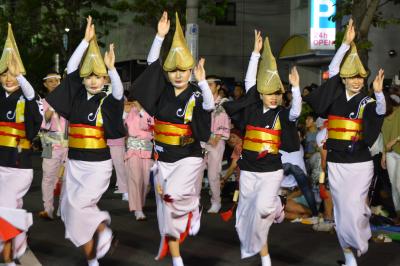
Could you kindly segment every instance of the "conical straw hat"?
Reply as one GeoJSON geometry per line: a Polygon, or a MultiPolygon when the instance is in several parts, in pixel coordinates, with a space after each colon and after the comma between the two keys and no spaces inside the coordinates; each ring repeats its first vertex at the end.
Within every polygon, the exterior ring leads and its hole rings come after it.
{"type": "Polygon", "coordinates": [[[102,56],[98,45],[96,36],[94,36],[90,42],[89,47],[83,60],[83,62],[80,69],[80,76],[82,77],[86,77],[91,75],[94,74],[98,76],[107,76],[107,69],[102,56]]]}
{"type": "Polygon", "coordinates": [[[278,73],[276,61],[271,51],[271,47],[270,46],[268,37],[266,37],[264,43],[263,53],[262,53],[257,75],[257,89],[260,94],[271,94],[275,92],[279,91],[283,93],[284,92],[284,88],[278,73]]]}
{"type": "Polygon", "coordinates": [[[12,53],[14,53],[16,57],[16,60],[20,70],[21,74],[25,75],[26,73],[23,63],[21,59],[17,45],[14,36],[12,29],[12,27],[10,23],[8,23],[8,33],[6,41],[4,47],[1,59],[0,60],[0,73],[1,73],[5,72],[8,68],[8,66],[12,58],[12,53]]]}
{"type": "Polygon", "coordinates": [[[176,27],[171,47],[163,66],[163,69],[168,72],[173,71],[177,69],[184,70],[192,69],[195,65],[195,61],[187,45],[181,26],[178,15],[176,12],[176,27]]]}

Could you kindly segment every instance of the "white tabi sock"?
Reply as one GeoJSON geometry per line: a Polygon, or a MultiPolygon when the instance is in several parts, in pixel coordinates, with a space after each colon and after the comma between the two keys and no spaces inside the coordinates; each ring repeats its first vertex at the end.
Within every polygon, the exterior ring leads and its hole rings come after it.
{"type": "Polygon", "coordinates": [[[345,261],[345,266],[357,266],[357,262],[355,257],[352,251],[344,251],[345,261]]]}
{"type": "Polygon", "coordinates": [[[16,266],[16,263],[14,262],[8,262],[10,263],[6,263],[3,265],[8,266],[16,266]]]}
{"type": "Polygon", "coordinates": [[[99,266],[99,263],[97,259],[96,258],[94,259],[88,260],[88,266],[99,266]]]}
{"type": "Polygon", "coordinates": [[[173,266],[184,266],[183,261],[181,257],[172,257],[173,262],[173,266]]]}
{"type": "Polygon", "coordinates": [[[261,256],[262,266],[269,266],[273,265],[271,263],[271,259],[269,254],[265,256],[261,256]]]}

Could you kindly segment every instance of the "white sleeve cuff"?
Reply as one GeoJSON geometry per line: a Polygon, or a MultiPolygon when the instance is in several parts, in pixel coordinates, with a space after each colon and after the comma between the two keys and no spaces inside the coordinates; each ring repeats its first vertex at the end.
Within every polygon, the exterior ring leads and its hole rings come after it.
{"type": "Polygon", "coordinates": [[[376,113],[379,115],[384,115],[386,112],[386,103],[385,98],[383,92],[375,92],[376,102],[376,113]]]}
{"type": "Polygon", "coordinates": [[[260,58],[260,54],[255,52],[252,52],[249,63],[248,68],[246,73],[245,82],[245,86],[246,92],[252,87],[256,84],[256,78],[257,74],[258,64],[260,58]]]}
{"type": "Polygon", "coordinates": [[[199,86],[202,92],[203,100],[203,109],[209,111],[215,109],[215,106],[214,99],[208,84],[206,80],[201,80],[203,81],[198,82],[198,86],[199,86]]]}
{"type": "Polygon", "coordinates": [[[75,50],[68,62],[67,65],[67,73],[69,74],[77,70],[84,54],[89,45],[89,41],[88,43],[85,39],[83,39],[75,50]]]}
{"type": "Polygon", "coordinates": [[[34,90],[30,83],[28,82],[24,76],[20,74],[16,78],[22,90],[25,97],[29,100],[30,100],[34,99],[35,95],[35,91],[34,90]]]}
{"type": "Polygon", "coordinates": [[[301,95],[300,88],[296,86],[297,87],[292,87],[292,94],[293,98],[292,101],[292,105],[289,112],[289,119],[290,121],[294,121],[300,116],[301,112],[302,104],[302,100],[301,95]]]}
{"type": "Polygon", "coordinates": [[[164,40],[164,38],[157,35],[156,36],[154,39],[149,53],[147,59],[148,64],[150,64],[158,60],[158,59],[160,55],[161,48],[164,40]]]}
{"type": "Polygon", "coordinates": [[[330,78],[338,74],[340,70],[340,66],[343,59],[350,47],[350,45],[343,43],[342,44],[335,54],[335,55],[331,62],[329,66],[329,78],[330,78]]]}
{"type": "Polygon", "coordinates": [[[119,75],[115,67],[114,69],[110,70],[108,70],[108,73],[111,81],[112,89],[112,94],[115,99],[120,100],[123,98],[123,93],[124,91],[122,83],[119,75]]]}

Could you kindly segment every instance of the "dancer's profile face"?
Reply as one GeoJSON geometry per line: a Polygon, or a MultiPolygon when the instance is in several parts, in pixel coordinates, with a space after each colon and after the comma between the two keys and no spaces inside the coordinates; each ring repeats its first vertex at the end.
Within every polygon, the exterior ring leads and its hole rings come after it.
{"type": "Polygon", "coordinates": [[[191,75],[191,70],[183,70],[175,69],[177,70],[167,72],[169,80],[176,89],[185,89],[188,85],[191,75]]]}
{"type": "Polygon", "coordinates": [[[276,93],[268,94],[261,94],[260,96],[263,102],[263,104],[266,108],[273,109],[277,108],[282,102],[282,94],[279,92],[274,92],[276,93]]]}
{"type": "Polygon", "coordinates": [[[355,94],[361,91],[364,86],[364,78],[363,78],[359,76],[355,76],[355,77],[348,78],[344,78],[343,81],[345,85],[347,93],[351,95],[355,94]]]}
{"type": "Polygon", "coordinates": [[[234,134],[231,133],[227,143],[229,143],[227,144],[231,147],[233,147],[241,141],[241,139],[238,135],[234,134]]]}
{"type": "MultiPolygon", "coordinates": [[[[56,77],[54,77],[46,79],[43,83],[43,85],[47,88],[48,92],[52,92],[60,83],[60,79],[56,77]]],[[[55,74],[50,74],[47,76],[53,75],[57,75],[55,74]]]]}
{"type": "Polygon", "coordinates": [[[13,76],[7,69],[5,72],[1,73],[0,77],[0,81],[2,86],[5,90],[6,92],[10,94],[18,90],[19,88],[19,84],[15,76],[13,76]]]}
{"type": "Polygon", "coordinates": [[[84,78],[83,82],[86,89],[88,93],[94,95],[100,93],[104,87],[104,86],[106,83],[106,78],[103,76],[98,76],[94,74],[84,78]]]}
{"type": "Polygon", "coordinates": [[[218,84],[214,81],[207,81],[210,89],[213,95],[215,95],[218,91],[220,89],[220,85],[218,84]]]}

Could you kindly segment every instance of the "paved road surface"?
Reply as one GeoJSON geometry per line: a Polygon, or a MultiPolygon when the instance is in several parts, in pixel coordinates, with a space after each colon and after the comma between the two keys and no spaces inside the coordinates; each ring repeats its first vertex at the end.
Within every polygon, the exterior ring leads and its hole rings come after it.
{"type": "MultiPolygon", "coordinates": [[[[155,265],[160,266],[171,265],[171,260],[167,258],[160,262],[154,260],[160,239],[156,219],[154,197],[149,197],[145,211],[148,220],[144,222],[136,222],[133,214],[128,213],[128,203],[120,200],[120,195],[113,194],[112,185],[100,201],[100,208],[110,212],[112,219],[112,227],[118,235],[120,244],[113,255],[107,256],[100,261],[101,265],[124,266],[148,266],[155,265]]],[[[310,226],[285,222],[284,224],[273,225],[270,234],[270,248],[272,261],[274,266],[285,266],[289,265],[304,266],[337,266],[336,261],[341,258],[340,248],[334,234],[313,232],[310,226]]],[[[234,227],[234,222],[225,223],[216,215],[208,215],[204,213],[202,221],[202,226],[198,236],[188,238],[183,245],[182,252],[185,265],[190,266],[229,266],[233,265],[248,266],[257,266],[261,264],[258,256],[244,260],[240,260],[239,242],[234,227]]],[[[86,266],[83,253],[64,238],[64,228],[61,220],[45,221],[38,218],[37,213],[42,209],[40,185],[41,179],[40,159],[36,156],[35,163],[35,177],[30,191],[24,200],[25,207],[34,214],[34,224],[31,228],[30,233],[29,246],[42,265],[47,266],[86,266]]],[[[369,253],[359,259],[359,266],[400,266],[400,244],[396,243],[386,244],[371,243],[369,253]]],[[[208,199],[206,195],[202,198],[206,203],[208,199]]],[[[229,202],[225,202],[225,209],[229,207],[229,202]]],[[[114,177],[111,183],[115,183],[114,177]]]]}

